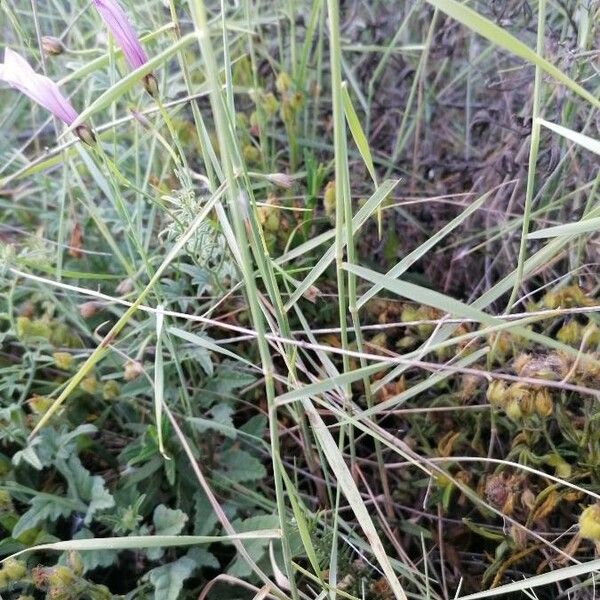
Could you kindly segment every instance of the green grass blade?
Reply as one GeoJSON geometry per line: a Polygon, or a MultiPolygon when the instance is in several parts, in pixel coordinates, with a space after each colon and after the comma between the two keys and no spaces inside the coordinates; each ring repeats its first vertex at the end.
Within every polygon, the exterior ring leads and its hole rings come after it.
{"type": "MultiPolygon", "coordinates": [[[[372,270],[362,267],[345,263],[344,268],[371,282],[380,284],[383,288],[410,300],[436,308],[448,314],[476,321],[483,324],[492,326],[501,324],[505,322],[486,313],[475,305],[469,305],[434,290],[403,281],[395,280],[389,280],[383,275],[372,270]]],[[[512,324],[510,332],[535,342],[576,356],[579,351],[548,336],[535,332],[516,324],[512,324]]],[[[456,325],[450,323],[447,330],[442,326],[439,331],[445,331],[443,336],[434,334],[427,344],[428,352],[432,346],[440,341],[440,337],[445,340],[448,331],[456,330],[456,325]]]]}
{"type": "Polygon", "coordinates": [[[300,537],[308,559],[313,570],[316,576],[320,579],[321,570],[315,549],[311,539],[308,523],[305,517],[305,508],[302,506],[300,498],[294,485],[282,465],[281,469],[283,481],[284,481],[300,537]]]}
{"type": "Polygon", "coordinates": [[[155,317],[156,321],[156,342],[155,355],[154,378],[154,392],[155,398],[154,402],[156,426],[157,430],[159,450],[161,454],[165,459],[170,460],[170,457],[165,452],[162,428],[162,411],[164,399],[164,375],[162,345],[164,317],[163,309],[163,305],[158,305],[155,317]]]}
{"type": "Polygon", "coordinates": [[[528,239],[537,239],[558,237],[570,235],[580,235],[586,233],[599,231],[600,227],[600,217],[596,218],[590,219],[584,219],[577,222],[554,226],[533,232],[528,235],[528,239]]]}
{"type": "Polygon", "coordinates": [[[569,579],[583,575],[591,574],[600,570],[600,559],[596,559],[582,564],[578,564],[556,569],[550,572],[530,577],[523,580],[500,586],[496,588],[460,597],[456,600],[475,600],[519,592],[569,579]]]}
{"type": "Polygon", "coordinates": [[[145,536],[133,536],[98,538],[62,541],[33,546],[15,553],[0,562],[4,562],[26,553],[41,551],[70,551],[127,550],[137,549],[171,547],[218,543],[224,543],[235,540],[279,539],[281,535],[280,530],[273,529],[244,532],[235,535],[213,536],[167,535],[145,536]]]}
{"type": "Polygon", "coordinates": [[[361,494],[331,433],[310,400],[304,399],[303,405],[313,429],[315,435],[344,495],[351,507],[370,545],[372,551],[379,563],[386,577],[391,590],[398,600],[407,600],[407,597],[390,562],[370,514],[363,501],[361,494]]]}
{"type": "Polygon", "coordinates": [[[537,120],[539,124],[588,150],[600,156],[600,140],[592,138],[584,134],[575,131],[560,125],[549,122],[539,117],[537,120]]]}
{"type": "Polygon", "coordinates": [[[346,83],[342,85],[342,98],[346,119],[356,145],[374,183],[377,187],[377,178],[370,149],[369,144],[351,100],[346,83]]]}
{"type": "Polygon", "coordinates": [[[278,397],[276,401],[277,405],[282,405],[315,395],[327,392],[337,387],[343,387],[343,386],[357,381],[363,378],[374,374],[388,366],[384,363],[377,364],[353,370],[325,380],[305,386],[299,389],[293,390],[278,397]]]}
{"type": "Polygon", "coordinates": [[[535,51],[506,31],[471,8],[454,0],[425,0],[431,5],[437,8],[478,34],[507,51],[537,66],[574,92],[584,98],[596,108],[600,108],[600,100],[566,75],[558,68],[538,55],[535,51]]]}
{"type": "MultiPolygon", "coordinates": [[[[494,191],[488,192],[469,205],[464,211],[421,245],[407,255],[391,269],[386,273],[385,277],[396,279],[409,269],[411,265],[415,263],[440,241],[462,223],[477,210],[478,210],[494,191]]],[[[360,309],[366,302],[381,291],[382,285],[374,285],[360,297],[357,304],[360,309]]]]}
{"type": "Polygon", "coordinates": [[[168,330],[169,334],[173,335],[190,343],[201,347],[213,352],[222,354],[238,362],[240,362],[254,368],[254,364],[250,361],[243,357],[206,338],[202,337],[190,332],[174,327],[169,327],[168,330]]]}
{"type": "MultiPolygon", "coordinates": [[[[189,33],[181,38],[163,51],[153,57],[146,63],[128,74],[108,89],[97,98],[86,108],[81,112],[78,118],[68,129],[70,131],[74,130],[78,125],[86,121],[91,115],[108,106],[121,97],[129,90],[138,84],[142,78],[167,61],[178,52],[195,41],[197,36],[193,33],[189,33]]],[[[208,86],[204,85],[201,89],[206,90],[208,86]]]]}
{"type": "MultiPolygon", "coordinates": [[[[399,180],[385,180],[376,191],[360,209],[352,219],[352,231],[354,235],[357,232],[377,208],[391,192],[399,182],[399,180]]],[[[284,308],[287,312],[293,306],[316,281],[332,262],[335,257],[335,245],[332,245],[323,255],[291,296],[284,308]]]]}

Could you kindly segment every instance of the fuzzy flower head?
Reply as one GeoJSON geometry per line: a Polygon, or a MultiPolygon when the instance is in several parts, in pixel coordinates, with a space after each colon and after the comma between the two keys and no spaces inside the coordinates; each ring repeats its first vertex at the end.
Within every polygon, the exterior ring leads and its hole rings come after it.
{"type": "Polygon", "coordinates": [[[4,81],[12,87],[17,89],[61,120],[69,126],[77,119],[78,115],[68,99],[62,95],[57,84],[48,78],[35,72],[26,60],[9,48],[5,49],[4,63],[0,63],[0,80],[4,81]]]}

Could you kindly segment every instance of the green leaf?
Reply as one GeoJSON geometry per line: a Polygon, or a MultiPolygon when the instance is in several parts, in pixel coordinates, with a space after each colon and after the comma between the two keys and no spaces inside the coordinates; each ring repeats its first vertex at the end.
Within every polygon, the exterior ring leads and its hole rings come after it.
{"type": "Polygon", "coordinates": [[[181,510],[177,509],[171,509],[162,504],[161,504],[154,509],[153,520],[155,531],[155,535],[175,535],[181,532],[188,520],[187,514],[181,510]]]}
{"type": "Polygon", "coordinates": [[[374,183],[377,187],[377,178],[370,150],[368,141],[364,133],[348,92],[347,85],[345,82],[342,86],[342,96],[345,114],[348,125],[360,154],[365,164],[374,183]]]}
{"type": "Polygon", "coordinates": [[[194,535],[208,535],[213,533],[218,522],[218,519],[209,501],[203,491],[199,490],[194,494],[194,535]]]}
{"type": "Polygon", "coordinates": [[[219,471],[226,477],[236,482],[244,482],[262,479],[267,475],[266,469],[260,460],[244,450],[238,449],[231,449],[224,453],[219,463],[220,466],[219,471]]]}
{"type": "Polygon", "coordinates": [[[183,588],[184,581],[190,577],[196,566],[195,562],[192,558],[186,557],[182,557],[176,561],[153,569],[147,573],[147,578],[155,588],[154,597],[155,600],[177,600],[183,588]]]}
{"type": "Polygon", "coordinates": [[[32,441],[32,442],[23,449],[15,453],[12,458],[12,463],[17,466],[23,461],[27,462],[30,465],[37,470],[41,470],[44,466],[38,456],[34,447],[36,439],[32,441]]]}
{"type": "Polygon", "coordinates": [[[68,482],[70,494],[88,504],[87,511],[84,518],[84,523],[88,525],[97,511],[113,507],[115,503],[114,499],[106,488],[104,479],[100,476],[92,476],[88,470],[83,466],[79,458],[73,454],[66,463],[63,461],[57,461],[56,465],[60,472],[64,475],[68,482]]]}
{"type": "MultiPolygon", "coordinates": [[[[168,508],[164,504],[160,504],[156,508],[153,515],[154,531],[154,535],[176,535],[180,533],[188,520],[187,514],[181,510],[168,508]]],[[[158,547],[149,549],[145,552],[150,560],[158,560],[163,556],[164,552],[163,548],[158,547]]]]}
{"type": "Polygon", "coordinates": [[[205,549],[199,547],[195,547],[188,551],[186,556],[194,561],[196,565],[196,568],[201,568],[206,567],[214,569],[218,569],[220,567],[219,562],[216,557],[205,549]]]}
{"type": "Polygon", "coordinates": [[[39,457],[44,466],[48,466],[59,460],[65,461],[75,454],[78,440],[81,436],[97,432],[96,426],[89,425],[81,425],[70,431],[65,428],[58,431],[52,427],[47,428],[42,431],[39,436],[32,441],[32,443],[37,443],[36,450],[39,457]]]}
{"type": "MultiPolygon", "coordinates": [[[[258,528],[274,528],[279,526],[279,520],[277,515],[259,515],[243,520],[236,520],[231,523],[234,530],[240,533],[258,528]]],[[[257,539],[243,544],[244,546],[255,562],[259,562],[266,554],[268,549],[269,540],[259,540],[257,539]]],[[[238,555],[227,569],[227,573],[235,577],[244,578],[252,574],[252,570],[243,557],[238,555]]]]}
{"type": "Polygon", "coordinates": [[[257,414],[252,417],[237,429],[241,432],[245,433],[248,436],[256,438],[258,440],[262,439],[268,424],[268,420],[266,416],[261,414],[257,414]]]}
{"type": "Polygon", "coordinates": [[[205,389],[210,392],[222,396],[230,395],[235,390],[249,386],[256,380],[255,376],[248,372],[241,370],[239,366],[228,361],[223,363],[218,369],[215,375],[206,384],[205,389]]]}
{"type": "Polygon", "coordinates": [[[23,514],[15,525],[11,534],[14,539],[18,538],[25,532],[37,526],[38,524],[47,519],[54,522],[62,517],[67,517],[73,512],[82,508],[79,503],[47,494],[40,494],[32,499],[30,508],[23,514]]]}
{"type": "Polygon", "coordinates": [[[237,431],[234,426],[231,416],[234,412],[234,408],[222,403],[214,406],[208,413],[212,415],[212,419],[197,417],[191,417],[187,419],[199,433],[204,433],[209,430],[215,431],[231,439],[237,438],[237,431]]]}

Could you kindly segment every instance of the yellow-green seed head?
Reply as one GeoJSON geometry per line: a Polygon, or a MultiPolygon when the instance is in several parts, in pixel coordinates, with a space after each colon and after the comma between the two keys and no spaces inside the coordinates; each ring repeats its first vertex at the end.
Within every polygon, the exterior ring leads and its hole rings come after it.
{"type": "Polygon", "coordinates": [[[587,507],[581,514],[579,520],[579,533],[581,537],[596,542],[600,542],[600,505],[596,504],[587,507]]]}

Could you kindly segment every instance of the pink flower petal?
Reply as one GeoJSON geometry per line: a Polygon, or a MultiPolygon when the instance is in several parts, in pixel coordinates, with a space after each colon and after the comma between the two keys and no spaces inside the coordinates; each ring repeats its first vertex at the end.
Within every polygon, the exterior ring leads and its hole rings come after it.
{"type": "Polygon", "coordinates": [[[125,13],[115,0],[92,0],[93,4],[102,18],[117,44],[122,50],[127,61],[133,70],[147,63],[147,57],[140,43],[134,30],[125,13]]]}
{"type": "Polygon", "coordinates": [[[5,51],[4,64],[0,64],[0,79],[17,89],[68,125],[72,124],[78,116],[70,102],[62,94],[57,84],[47,77],[36,73],[25,59],[8,47],[5,51]]]}

